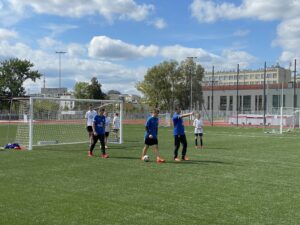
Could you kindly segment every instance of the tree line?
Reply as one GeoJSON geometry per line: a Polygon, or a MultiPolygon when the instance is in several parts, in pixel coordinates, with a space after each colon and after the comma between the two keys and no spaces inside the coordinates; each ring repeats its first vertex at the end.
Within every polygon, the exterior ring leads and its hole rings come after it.
{"type": "Polygon", "coordinates": [[[178,105],[184,109],[189,109],[190,107],[194,109],[200,109],[203,101],[201,84],[204,74],[204,68],[200,65],[195,63],[192,58],[188,58],[180,62],[172,60],[170,61],[165,61],[149,69],[146,74],[143,81],[137,83],[136,88],[143,93],[145,102],[154,107],[159,107],[162,109],[170,111],[174,109],[178,105]],[[191,97],[192,99],[192,106],[191,103],[191,97]]]}
{"type": "MultiPolygon", "coordinates": [[[[188,58],[180,62],[172,60],[170,61],[165,61],[148,69],[144,79],[136,84],[136,89],[143,94],[143,102],[154,107],[159,107],[164,110],[173,110],[176,105],[180,105],[182,108],[187,109],[191,107],[194,109],[201,108],[202,101],[202,93],[201,84],[204,73],[204,68],[200,65],[195,63],[192,58],[188,58]]],[[[21,60],[16,58],[0,61],[0,95],[1,99],[14,97],[20,97],[25,96],[26,92],[23,86],[25,81],[30,80],[34,82],[42,77],[42,74],[37,70],[33,70],[34,64],[27,60],[21,60]]],[[[74,87],[74,92],[75,98],[82,99],[106,99],[107,95],[100,90],[102,86],[99,82],[96,77],[93,77],[90,82],[77,82],[74,87]]],[[[1,105],[4,106],[4,102],[1,100],[1,105]]]]}

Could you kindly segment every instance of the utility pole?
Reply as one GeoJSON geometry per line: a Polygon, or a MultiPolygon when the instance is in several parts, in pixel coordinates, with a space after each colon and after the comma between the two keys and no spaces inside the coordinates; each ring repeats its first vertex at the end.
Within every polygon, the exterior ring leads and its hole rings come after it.
{"type": "Polygon", "coordinates": [[[64,51],[56,51],[56,54],[60,55],[59,56],[59,97],[61,94],[61,55],[67,53],[64,51]]]}

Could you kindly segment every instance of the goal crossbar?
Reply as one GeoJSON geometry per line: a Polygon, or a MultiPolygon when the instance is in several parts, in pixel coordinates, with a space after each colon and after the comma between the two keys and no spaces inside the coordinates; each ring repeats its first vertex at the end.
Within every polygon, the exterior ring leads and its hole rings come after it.
{"type": "Polygon", "coordinates": [[[41,97],[32,97],[28,98],[14,98],[13,100],[21,102],[19,108],[19,116],[23,120],[17,124],[16,141],[24,142],[28,150],[32,150],[34,146],[60,144],[71,144],[88,142],[87,132],[85,129],[86,124],[84,116],[89,104],[94,105],[93,109],[99,109],[105,107],[110,117],[115,113],[119,113],[120,125],[119,134],[115,136],[115,139],[111,138],[110,143],[123,143],[123,129],[122,125],[123,117],[123,101],[119,100],[106,100],[84,99],[61,98],[41,97]],[[63,135],[68,136],[64,139],[63,135]]]}

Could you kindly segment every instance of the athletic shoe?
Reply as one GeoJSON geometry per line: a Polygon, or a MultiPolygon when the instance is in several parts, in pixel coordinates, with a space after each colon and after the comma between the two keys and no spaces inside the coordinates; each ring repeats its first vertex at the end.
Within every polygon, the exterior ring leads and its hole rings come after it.
{"type": "Polygon", "coordinates": [[[109,155],[105,153],[106,154],[101,154],[101,157],[104,158],[109,158],[109,155]]]}
{"type": "Polygon", "coordinates": [[[156,162],[159,163],[164,163],[165,161],[165,160],[161,158],[157,158],[156,162]]]}
{"type": "Polygon", "coordinates": [[[181,158],[183,159],[181,160],[185,161],[189,161],[190,159],[186,156],[185,156],[181,158]]]}
{"type": "Polygon", "coordinates": [[[175,156],[174,161],[179,162],[181,161],[180,158],[176,157],[175,156]]]}
{"type": "Polygon", "coordinates": [[[92,151],[88,151],[88,155],[89,157],[93,157],[93,152],[92,151]]]}

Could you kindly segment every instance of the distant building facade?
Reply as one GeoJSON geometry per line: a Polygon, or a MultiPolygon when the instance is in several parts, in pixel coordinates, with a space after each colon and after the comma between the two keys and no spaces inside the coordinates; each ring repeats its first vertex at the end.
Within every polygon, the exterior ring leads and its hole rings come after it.
{"type": "Polygon", "coordinates": [[[203,98],[204,102],[202,108],[207,111],[211,111],[211,110],[228,115],[234,114],[238,111],[240,113],[248,114],[261,113],[264,109],[264,101],[266,101],[266,111],[269,112],[274,108],[285,107],[294,107],[294,100],[296,103],[296,107],[300,107],[300,94],[298,90],[300,87],[300,83],[296,83],[296,94],[294,98],[294,87],[292,82],[282,84],[279,83],[275,84],[270,84],[266,85],[265,90],[265,99],[264,96],[264,85],[260,84],[252,85],[239,85],[238,87],[235,85],[211,86],[203,86],[203,98]]]}
{"type": "MultiPolygon", "coordinates": [[[[240,70],[238,78],[237,80],[237,71],[218,71],[213,74],[210,72],[205,74],[203,81],[203,85],[210,86],[213,81],[215,86],[230,85],[236,85],[238,80],[239,85],[249,85],[264,84],[264,69],[260,69],[258,70],[240,70]]],[[[291,81],[291,70],[280,67],[270,67],[266,69],[266,84],[285,83],[291,81]]]]}
{"type": "Polygon", "coordinates": [[[45,97],[59,97],[63,95],[67,95],[68,93],[68,92],[67,88],[41,88],[41,95],[45,97]]]}

